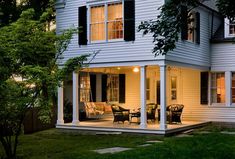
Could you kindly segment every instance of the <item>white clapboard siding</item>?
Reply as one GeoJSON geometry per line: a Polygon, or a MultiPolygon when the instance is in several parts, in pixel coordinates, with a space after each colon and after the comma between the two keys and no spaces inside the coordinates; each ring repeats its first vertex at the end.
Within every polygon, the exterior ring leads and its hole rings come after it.
{"type": "Polygon", "coordinates": [[[227,43],[220,43],[212,44],[211,62],[211,67],[212,71],[235,71],[235,43],[234,45],[231,41],[229,44],[229,42],[227,43]]]}
{"type": "MultiPolygon", "coordinates": [[[[165,56],[160,56],[154,57],[152,52],[153,46],[152,39],[151,35],[142,36],[142,32],[137,32],[137,28],[141,22],[146,20],[155,19],[159,13],[158,9],[164,2],[164,0],[135,0],[136,14],[136,37],[134,42],[127,42],[123,41],[97,43],[79,47],[78,43],[78,39],[77,35],[75,35],[68,49],[64,54],[64,58],[62,61],[63,64],[69,58],[78,56],[82,54],[91,53],[100,50],[99,54],[96,57],[91,63],[105,63],[120,62],[141,61],[161,59],[165,59],[165,56]]],[[[211,19],[211,11],[206,9],[202,7],[195,9],[201,13],[201,44],[199,45],[187,41],[183,42],[179,42],[176,49],[171,53],[167,56],[167,60],[193,64],[203,66],[210,66],[210,60],[209,56],[210,48],[209,44],[211,19]]],[[[58,33],[62,30],[73,26],[78,27],[78,7],[86,5],[89,6],[88,0],[74,0],[72,1],[67,1],[65,7],[61,9],[57,9],[57,31],[58,33]]],[[[215,20],[215,29],[217,26],[215,20]]]]}
{"type": "MultiPolygon", "coordinates": [[[[197,65],[204,66],[210,66],[210,46],[211,30],[212,12],[201,7],[194,11],[200,12],[200,43],[199,45],[192,42],[186,41],[181,41],[177,43],[177,48],[166,56],[167,61],[168,60],[175,61],[197,65]]],[[[216,19],[218,19],[215,14],[214,16],[214,20],[213,27],[214,33],[218,28],[220,23],[221,22],[216,19]]]]}
{"type": "Polygon", "coordinates": [[[231,122],[235,122],[235,107],[230,107],[224,106],[220,107],[204,105],[200,105],[200,71],[196,70],[187,69],[183,69],[182,73],[183,81],[183,95],[182,93],[183,99],[183,103],[185,106],[183,111],[182,120],[185,121],[189,120],[196,121],[210,121],[231,122]]]}
{"type": "MultiPolygon", "coordinates": [[[[127,61],[125,62],[131,61],[154,60],[156,59],[152,53],[153,44],[151,36],[149,35],[143,37],[141,32],[137,32],[137,27],[141,21],[148,20],[155,18],[159,14],[157,8],[163,4],[163,0],[146,0],[144,1],[140,0],[136,0],[136,40],[133,42],[128,42],[122,41],[105,43],[88,44],[87,46],[83,46],[79,47],[78,42],[78,38],[76,34],[72,40],[69,48],[64,54],[64,58],[63,62],[69,58],[77,56],[81,54],[91,53],[100,49],[100,53],[96,57],[93,62],[94,63],[116,62],[127,61]]],[[[86,5],[90,5],[84,0],[74,0],[72,1],[67,1],[64,9],[57,9],[57,31],[65,29],[72,26],[78,27],[78,7],[86,5]]],[[[157,59],[163,59],[164,57],[158,55],[157,59]]]]}

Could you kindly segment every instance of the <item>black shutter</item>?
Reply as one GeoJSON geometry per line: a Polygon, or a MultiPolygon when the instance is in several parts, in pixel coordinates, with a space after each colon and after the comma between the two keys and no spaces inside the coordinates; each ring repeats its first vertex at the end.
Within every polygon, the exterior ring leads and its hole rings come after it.
{"type": "Polygon", "coordinates": [[[96,75],[95,74],[91,74],[90,76],[90,80],[91,92],[91,100],[92,102],[96,102],[96,75]]]}
{"type": "Polygon", "coordinates": [[[78,17],[79,19],[78,18],[79,33],[78,37],[79,45],[87,45],[87,10],[86,6],[81,6],[83,7],[79,7],[78,10],[78,17]]]}
{"type": "Polygon", "coordinates": [[[124,40],[127,41],[134,41],[135,39],[135,0],[124,0],[124,40]]]}
{"type": "Polygon", "coordinates": [[[200,44],[200,14],[198,11],[196,14],[196,43],[199,44],[200,44]]]}
{"type": "Polygon", "coordinates": [[[188,38],[188,15],[187,6],[181,6],[181,39],[183,40],[187,40],[188,38]]]}
{"type": "Polygon", "coordinates": [[[105,74],[103,75],[102,76],[102,102],[106,102],[107,100],[107,75],[105,74]]]}
{"type": "Polygon", "coordinates": [[[208,104],[208,72],[201,72],[201,104],[208,104]]]}
{"type": "Polygon", "coordinates": [[[125,80],[126,82],[125,78],[125,74],[119,74],[119,103],[125,103],[125,80]]]}

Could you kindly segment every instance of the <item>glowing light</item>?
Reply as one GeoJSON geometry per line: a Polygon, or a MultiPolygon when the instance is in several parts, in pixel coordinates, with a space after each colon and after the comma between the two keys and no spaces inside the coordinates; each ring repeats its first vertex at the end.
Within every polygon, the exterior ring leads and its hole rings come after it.
{"type": "Polygon", "coordinates": [[[137,73],[138,71],[139,73],[139,68],[138,67],[134,67],[133,72],[137,73]]]}

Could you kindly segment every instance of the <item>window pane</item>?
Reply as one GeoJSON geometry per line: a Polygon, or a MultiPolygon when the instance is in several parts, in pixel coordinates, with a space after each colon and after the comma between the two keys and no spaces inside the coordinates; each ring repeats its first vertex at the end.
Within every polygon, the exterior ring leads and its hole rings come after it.
{"type": "Polygon", "coordinates": [[[232,73],[232,103],[235,103],[235,73],[232,73]]]}
{"type": "Polygon", "coordinates": [[[90,80],[89,76],[82,76],[80,79],[80,101],[85,102],[89,102],[90,100],[90,80]]]}
{"type": "Polygon", "coordinates": [[[176,77],[171,77],[171,87],[172,89],[176,89],[176,77]]]}
{"type": "Polygon", "coordinates": [[[234,34],[235,36],[235,23],[234,23],[230,21],[229,30],[229,34],[234,34]]]}
{"type": "Polygon", "coordinates": [[[211,94],[212,95],[211,99],[212,97],[212,102],[215,103],[225,103],[225,77],[224,73],[213,73],[212,76],[212,87],[211,92],[212,90],[211,94]]]}
{"type": "Polygon", "coordinates": [[[193,12],[189,13],[190,18],[188,19],[190,20],[188,24],[188,40],[194,42],[194,40],[195,34],[194,36],[195,32],[195,13],[191,13],[193,12]]]}
{"type": "Polygon", "coordinates": [[[105,40],[105,19],[104,6],[98,6],[94,7],[91,7],[91,22],[90,27],[91,37],[91,41],[104,40],[105,40]]]}
{"type": "Polygon", "coordinates": [[[118,3],[114,4],[109,4],[108,7],[108,39],[116,39],[123,38],[123,16],[122,3],[118,3]]]}
{"type": "Polygon", "coordinates": [[[109,102],[117,102],[119,98],[119,76],[117,75],[108,75],[107,84],[108,89],[107,92],[107,98],[109,102]]]}
{"type": "Polygon", "coordinates": [[[234,87],[235,89],[235,73],[232,73],[232,87],[234,87]]]}
{"type": "Polygon", "coordinates": [[[92,25],[94,23],[104,22],[105,20],[104,6],[94,6],[96,7],[91,7],[91,21],[92,25]]]}

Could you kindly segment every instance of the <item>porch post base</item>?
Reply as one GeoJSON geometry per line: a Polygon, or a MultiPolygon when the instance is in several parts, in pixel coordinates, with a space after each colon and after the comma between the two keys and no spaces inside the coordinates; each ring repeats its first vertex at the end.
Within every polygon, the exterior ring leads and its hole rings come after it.
{"type": "Polygon", "coordinates": [[[167,124],[160,124],[160,130],[166,130],[167,128],[167,124]]]}
{"type": "Polygon", "coordinates": [[[78,120],[73,120],[72,123],[72,125],[79,125],[80,121],[78,120]]]}
{"type": "Polygon", "coordinates": [[[57,123],[55,124],[60,125],[64,124],[64,120],[57,120],[57,123]]]}
{"type": "Polygon", "coordinates": [[[141,123],[140,126],[141,129],[146,129],[147,128],[147,124],[145,123],[141,123]]]}

